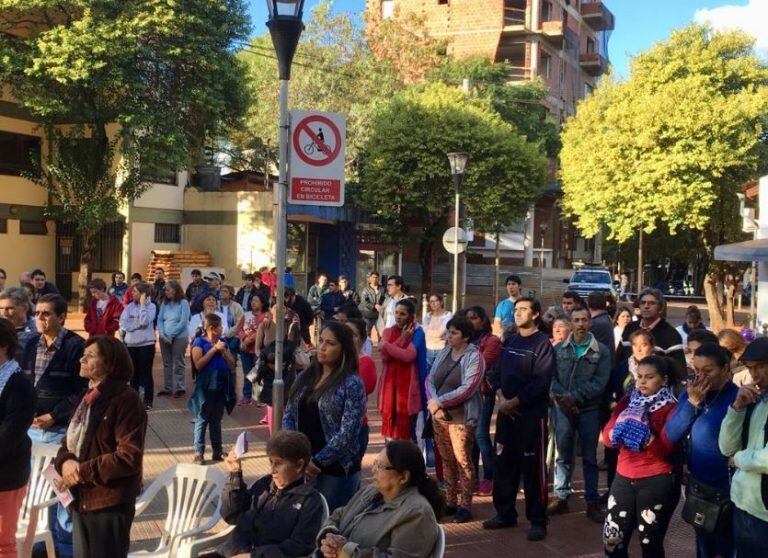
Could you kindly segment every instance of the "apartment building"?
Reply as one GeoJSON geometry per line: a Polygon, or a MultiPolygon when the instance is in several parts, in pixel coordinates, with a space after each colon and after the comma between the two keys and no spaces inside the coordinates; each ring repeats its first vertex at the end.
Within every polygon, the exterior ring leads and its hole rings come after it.
{"type": "MultiPolygon", "coordinates": [[[[384,18],[396,18],[416,14],[421,17],[430,35],[447,42],[448,54],[456,57],[483,56],[497,62],[506,61],[511,65],[509,79],[512,84],[540,78],[549,86],[549,94],[543,102],[556,122],[561,123],[575,112],[577,102],[593,90],[598,79],[608,69],[608,41],[615,24],[614,15],[602,0],[368,0],[367,10],[376,10],[384,18]]],[[[556,166],[554,160],[551,165],[550,182],[543,197],[529,213],[529,218],[504,236],[500,244],[505,259],[512,263],[566,267],[579,260],[593,260],[596,250],[593,240],[579,237],[574,228],[560,213],[558,205],[560,186],[556,179],[556,166]]],[[[474,252],[490,256],[495,250],[494,240],[477,234],[474,252]]]]}

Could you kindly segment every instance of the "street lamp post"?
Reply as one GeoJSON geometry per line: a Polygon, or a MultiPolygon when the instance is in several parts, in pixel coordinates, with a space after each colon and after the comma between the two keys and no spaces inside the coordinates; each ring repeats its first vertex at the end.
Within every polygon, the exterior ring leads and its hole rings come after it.
{"type": "Polygon", "coordinates": [[[458,307],[458,298],[459,294],[458,275],[459,243],[460,192],[461,186],[469,156],[466,152],[452,152],[447,154],[451,169],[451,173],[454,179],[455,193],[454,237],[454,248],[453,287],[453,303],[452,308],[453,314],[456,314],[458,307]]]}
{"type": "Polygon", "coordinates": [[[274,204],[275,264],[277,269],[276,286],[276,330],[275,353],[275,376],[273,384],[273,422],[275,430],[281,430],[285,389],[283,375],[285,325],[284,276],[287,252],[287,213],[286,209],[288,181],[288,147],[290,128],[288,108],[288,98],[291,67],[301,33],[304,28],[302,21],[304,0],[267,0],[269,19],[267,23],[278,60],[279,82],[279,181],[275,188],[274,204]]]}
{"type": "Polygon", "coordinates": [[[539,256],[540,272],[540,285],[539,300],[543,300],[543,284],[544,280],[543,276],[544,262],[544,246],[545,236],[548,229],[548,223],[542,223],[539,225],[540,235],[540,252],[539,256]]]}

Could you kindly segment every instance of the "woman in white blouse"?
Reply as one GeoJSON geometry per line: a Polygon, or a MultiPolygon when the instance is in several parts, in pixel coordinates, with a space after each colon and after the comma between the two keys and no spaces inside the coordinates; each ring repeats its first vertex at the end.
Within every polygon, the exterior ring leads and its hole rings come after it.
{"type": "Polygon", "coordinates": [[[444,301],[442,295],[437,294],[433,294],[428,298],[429,311],[424,319],[423,328],[425,333],[427,352],[427,369],[431,369],[433,363],[437,354],[446,347],[446,326],[448,322],[452,317],[452,313],[444,310],[444,301]]]}

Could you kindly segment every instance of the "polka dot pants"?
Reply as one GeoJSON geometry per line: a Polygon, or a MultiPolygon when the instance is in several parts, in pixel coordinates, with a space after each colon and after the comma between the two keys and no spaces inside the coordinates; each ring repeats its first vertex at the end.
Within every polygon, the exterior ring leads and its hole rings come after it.
{"type": "Polygon", "coordinates": [[[680,498],[680,486],[676,475],[670,473],[639,479],[630,479],[617,474],[611,487],[603,533],[603,540],[606,556],[620,558],[628,556],[628,548],[633,532],[637,530],[643,558],[664,558],[664,539],[670,520],[680,498]]]}

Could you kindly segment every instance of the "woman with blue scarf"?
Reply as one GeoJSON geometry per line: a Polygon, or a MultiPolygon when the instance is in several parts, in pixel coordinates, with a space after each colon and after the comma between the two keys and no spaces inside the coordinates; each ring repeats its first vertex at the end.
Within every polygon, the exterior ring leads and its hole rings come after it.
{"type": "Polygon", "coordinates": [[[676,407],[676,400],[669,384],[673,376],[673,367],[665,357],[649,356],[639,362],[634,389],[619,401],[602,433],[602,439],[605,446],[619,449],[617,474],[611,487],[604,526],[603,539],[606,555],[610,557],[627,557],[632,531],[638,530],[643,558],[661,558],[665,556],[663,544],[668,525],[680,497],[679,482],[670,457],[675,447],[667,435],[666,426],[676,407]]]}

